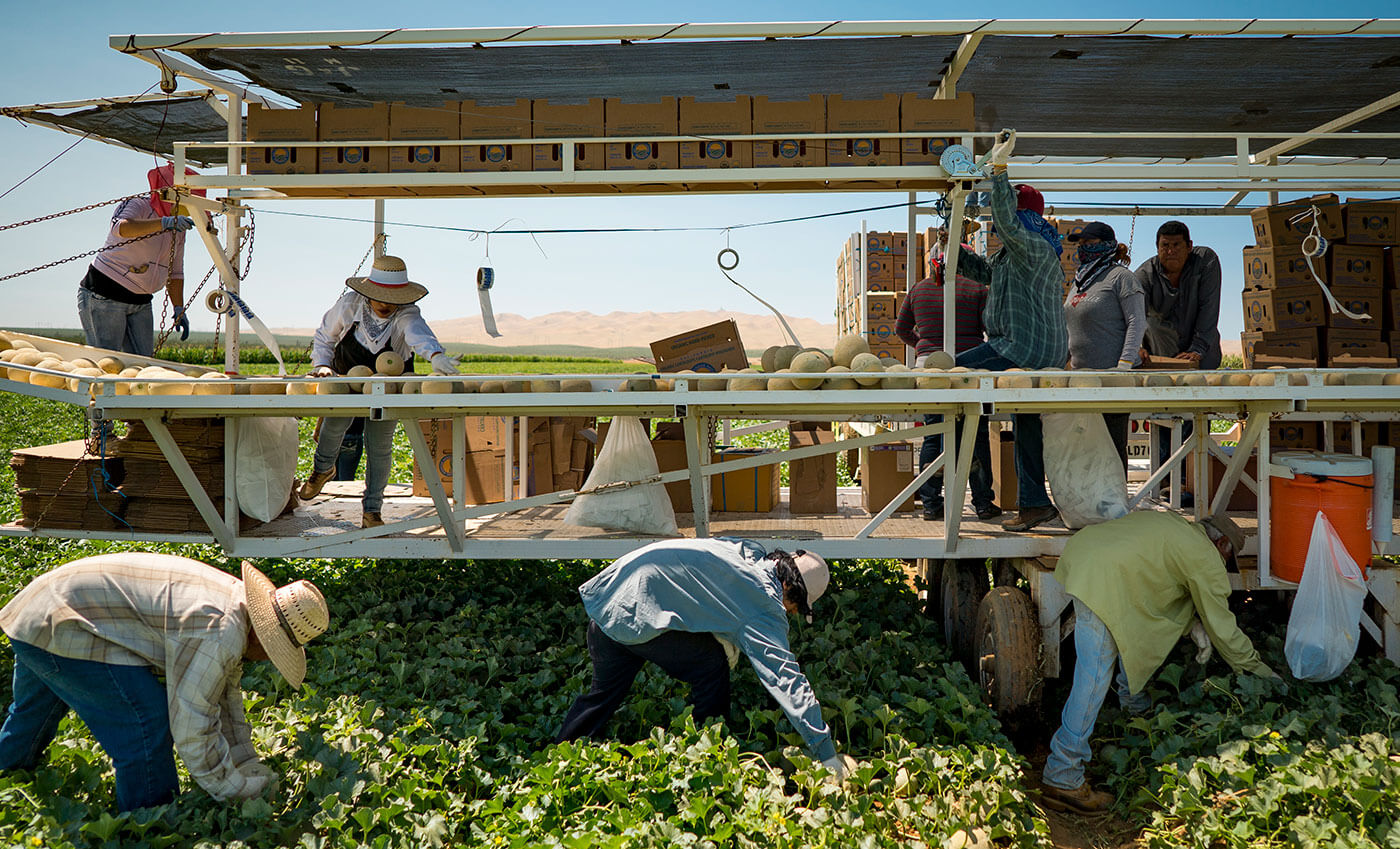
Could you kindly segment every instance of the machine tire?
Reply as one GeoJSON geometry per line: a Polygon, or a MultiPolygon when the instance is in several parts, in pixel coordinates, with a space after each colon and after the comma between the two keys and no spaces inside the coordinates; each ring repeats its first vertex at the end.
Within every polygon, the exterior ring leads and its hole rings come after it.
{"type": "Polygon", "coordinates": [[[969,665],[973,664],[976,641],[976,627],[978,606],[988,591],[989,583],[984,561],[944,560],[940,585],[940,607],[945,642],[955,658],[969,665]]]}
{"type": "Polygon", "coordinates": [[[1003,721],[1013,725],[1037,715],[1043,681],[1040,665],[1040,629],[1034,606],[1023,591],[1011,587],[995,587],[981,601],[977,611],[975,674],[985,702],[996,711],[1003,721]]]}

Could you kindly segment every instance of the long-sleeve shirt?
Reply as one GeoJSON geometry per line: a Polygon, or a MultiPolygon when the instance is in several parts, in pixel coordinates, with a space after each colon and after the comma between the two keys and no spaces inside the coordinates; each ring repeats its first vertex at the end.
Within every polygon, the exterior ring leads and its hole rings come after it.
{"type": "Polygon", "coordinates": [[[386,320],[374,316],[367,297],[352,290],[343,294],[327,312],[313,338],[312,349],[312,364],[316,366],[332,366],[335,347],[353,325],[356,338],[368,351],[378,352],[388,347],[406,360],[412,352],[426,359],[445,350],[422,316],[418,307],[412,304],[401,306],[386,320]]]}
{"type": "Polygon", "coordinates": [[[184,232],[162,231],[156,235],[118,247],[112,247],[128,239],[119,234],[121,222],[159,218],[147,195],[123,200],[115,209],[103,248],[94,258],[92,265],[112,280],[134,293],[144,295],[152,295],[164,289],[170,277],[183,280],[185,237],[184,232]],[[172,242],[174,246],[173,263],[172,258],[172,242]]]}
{"type": "Polygon", "coordinates": [[[1212,249],[1202,246],[1193,246],[1183,267],[1177,287],[1170,284],[1158,258],[1154,257],[1143,263],[1135,273],[1144,289],[1149,320],[1161,322],[1175,330],[1178,341],[1175,351],[1148,349],[1149,353],[1164,356],[1175,356],[1192,351],[1201,355],[1200,368],[1205,369],[1218,369],[1222,356],[1218,325],[1222,282],[1222,273],[1218,256],[1212,249]]]}
{"type": "Polygon", "coordinates": [[[1072,285],[1064,303],[1063,308],[1069,335],[1070,365],[1076,369],[1112,369],[1121,361],[1137,364],[1146,324],[1144,297],[1139,279],[1126,267],[1114,265],[1104,275],[1081,291],[1072,285]]]}
{"type": "MultiPolygon", "coordinates": [[[[915,283],[908,293],[900,309],[896,326],[896,334],[906,344],[915,348],[918,357],[943,349],[944,290],[940,281],[928,277],[915,283]]],[[[982,312],[986,302],[987,289],[985,285],[966,279],[960,273],[955,296],[956,315],[955,353],[960,353],[982,343],[984,339],[982,327],[982,312]]]]}
{"type": "Polygon", "coordinates": [[[1026,229],[1016,214],[1016,199],[1005,171],[992,177],[992,218],[1004,246],[988,260],[965,248],[960,248],[959,269],[969,277],[990,286],[983,316],[988,343],[1000,354],[1023,369],[1062,368],[1068,357],[1068,336],[1061,305],[1064,287],[1064,275],[1055,252],[1043,237],[1026,229]]]}
{"type": "Polygon", "coordinates": [[[836,754],[819,702],[789,645],[787,616],[781,587],[763,548],[753,541],[732,539],[668,540],[645,546],[621,558],[579,588],[588,615],[608,637],[626,646],[644,643],[666,631],[712,634],[733,644],[748,657],[761,685],[771,694],[817,759],[827,760],[836,754]]]}
{"type": "Polygon", "coordinates": [[[1193,617],[1198,615],[1219,655],[1236,671],[1264,675],[1272,674],[1238,625],[1227,604],[1231,589],[1221,556],[1203,528],[1172,512],[1138,511],[1121,518],[1083,528],[1066,543],[1054,575],[1067,591],[1084,603],[1105,623],[1117,644],[1131,692],[1139,692],[1190,626],[1193,617]]]}
{"type": "Polygon", "coordinates": [[[36,578],[0,610],[0,627],[9,637],[61,657],[125,666],[148,666],[165,675],[171,735],[176,748],[194,780],[217,800],[257,796],[265,787],[270,773],[260,764],[252,744],[240,687],[242,658],[246,649],[249,625],[243,584],[238,578],[191,559],[169,555],[132,552],[95,556],[71,562],[36,578]]]}

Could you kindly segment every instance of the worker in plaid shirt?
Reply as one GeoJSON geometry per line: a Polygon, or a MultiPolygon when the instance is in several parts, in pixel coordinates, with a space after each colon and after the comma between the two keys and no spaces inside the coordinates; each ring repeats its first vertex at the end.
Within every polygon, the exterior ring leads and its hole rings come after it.
{"type": "Polygon", "coordinates": [[[274,777],[254,752],[240,688],[243,660],[270,660],[294,688],[300,686],[306,673],[304,644],[325,630],[329,617],[324,599],[315,586],[303,580],[278,588],[246,561],[240,579],[199,561],[169,555],[133,552],[96,556],[74,561],[36,578],[0,610],[0,628],[10,638],[15,657],[12,703],[0,733],[0,770],[36,768],[69,708],[76,712],[115,764],[117,809],[124,811],[169,802],[179,789],[174,754],[177,749],[193,779],[218,801],[259,796],[274,777]]]}

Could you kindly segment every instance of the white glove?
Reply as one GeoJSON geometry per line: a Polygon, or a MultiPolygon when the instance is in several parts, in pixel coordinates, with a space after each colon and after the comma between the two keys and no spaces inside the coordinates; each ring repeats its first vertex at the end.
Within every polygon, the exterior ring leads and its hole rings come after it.
{"type": "Polygon", "coordinates": [[[430,358],[434,374],[458,374],[459,372],[454,361],[443,352],[438,352],[430,358]]]}
{"type": "Polygon", "coordinates": [[[309,374],[309,376],[319,378],[331,377],[335,375],[334,371],[330,366],[324,365],[316,365],[309,374]]]}
{"type": "Polygon", "coordinates": [[[1135,367],[1133,361],[1120,359],[1117,363],[1113,370],[1131,370],[1135,367]]]}
{"type": "Polygon", "coordinates": [[[838,782],[844,782],[856,767],[857,763],[851,756],[838,753],[830,758],[823,760],[821,764],[831,772],[831,777],[838,782]]]}
{"type": "Polygon", "coordinates": [[[997,141],[991,149],[989,161],[995,167],[1006,167],[1015,145],[1015,130],[1004,129],[997,137],[997,141]]]}
{"type": "Polygon", "coordinates": [[[275,777],[275,772],[259,763],[248,765],[238,770],[243,779],[243,785],[233,798],[248,799],[260,797],[275,777]]]}
{"type": "Polygon", "coordinates": [[[1201,664],[1205,664],[1212,655],[1213,647],[1208,635],[1205,630],[1201,620],[1197,618],[1192,621],[1188,634],[1193,643],[1197,646],[1195,660],[1201,664]]]}

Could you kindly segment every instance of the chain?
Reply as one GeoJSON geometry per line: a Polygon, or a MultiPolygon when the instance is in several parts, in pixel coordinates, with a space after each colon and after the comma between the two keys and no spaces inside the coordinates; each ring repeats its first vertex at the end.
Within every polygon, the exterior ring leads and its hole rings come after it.
{"type": "Polygon", "coordinates": [[[0,282],[57,266],[75,260],[95,255],[103,251],[120,247],[159,235],[163,230],[153,233],[118,242],[114,244],[71,256],[0,277],[0,282]]]}
{"type": "Polygon", "coordinates": [[[1134,212],[1130,220],[1130,233],[1128,247],[1129,256],[1131,257],[1133,247],[1136,223],[1141,209],[1135,205],[1134,212]]]}
{"type": "MultiPolygon", "coordinates": [[[[111,424],[109,420],[90,422],[84,412],[82,420],[87,429],[85,440],[85,456],[78,459],[35,518],[33,524],[35,530],[40,529],[42,522],[51,508],[65,491],[69,482],[82,466],[89,455],[99,457],[105,484],[105,436],[110,430],[111,424]]],[[[120,491],[109,487],[109,490],[125,497],[120,491]]],[[[89,479],[93,486],[95,494],[95,483],[89,479]]]]}
{"type": "Polygon", "coordinates": [[[41,222],[85,211],[142,196],[142,194],[130,195],[96,203],[65,211],[55,213],[27,220],[5,225],[0,225],[0,232],[27,225],[41,222]]]}
{"type": "Polygon", "coordinates": [[[364,255],[359,262],[350,276],[353,277],[358,276],[361,269],[366,261],[373,252],[376,246],[382,241],[386,250],[388,235],[383,233],[377,235],[364,255]]]}
{"type": "MultiPolygon", "coordinates": [[[[243,243],[246,247],[244,267],[239,279],[243,280],[247,279],[251,266],[255,232],[255,222],[250,208],[249,213],[249,227],[244,232],[243,243]]],[[[208,283],[216,269],[211,267],[200,283],[190,295],[183,306],[186,313],[195,302],[203,289],[208,283]]],[[[156,349],[162,348],[169,336],[175,329],[173,325],[163,331],[156,344],[156,349]]],[[[162,312],[161,326],[164,327],[169,304],[168,298],[162,312]]],[[[216,321],[215,342],[217,348],[217,341],[219,326],[222,321],[222,312],[216,321]]],[[[172,269],[174,260],[174,245],[172,241],[171,264],[172,269]]]]}

